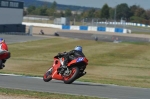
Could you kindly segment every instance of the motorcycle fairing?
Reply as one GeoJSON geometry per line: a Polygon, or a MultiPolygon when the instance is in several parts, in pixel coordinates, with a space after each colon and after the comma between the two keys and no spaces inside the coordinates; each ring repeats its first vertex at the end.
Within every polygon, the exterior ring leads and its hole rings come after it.
{"type": "Polygon", "coordinates": [[[0,55],[0,60],[9,58],[10,57],[9,53],[4,53],[0,55]]]}
{"type": "Polygon", "coordinates": [[[77,57],[79,58],[75,59],[68,63],[68,66],[72,66],[70,65],[80,62],[86,62],[84,63],[88,64],[88,60],[84,57],[77,57]]]}
{"type": "MultiPolygon", "coordinates": [[[[62,80],[64,78],[59,74],[57,74],[57,70],[61,65],[60,60],[58,58],[54,58],[53,66],[52,77],[54,79],[58,80],[62,80]]],[[[63,59],[62,58],[62,60],[63,60],[63,59]]]]}
{"type": "MultiPolygon", "coordinates": [[[[58,80],[63,80],[63,76],[62,75],[57,73],[57,70],[62,64],[63,66],[64,58],[61,58],[57,59],[59,58],[54,58],[53,66],[52,67],[53,69],[52,74],[52,78],[58,80]]],[[[78,58],[73,60],[70,62],[69,62],[68,66],[72,66],[70,65],[80,62],[85,62],[87,65],[88,60],[84,57],[78,57],[78,58]]]]}

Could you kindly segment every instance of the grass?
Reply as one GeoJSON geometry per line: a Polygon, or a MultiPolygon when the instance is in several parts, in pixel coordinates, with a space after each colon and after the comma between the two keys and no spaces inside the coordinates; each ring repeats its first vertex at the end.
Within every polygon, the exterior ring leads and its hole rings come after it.
{"type": "Polygon", "coordinates": [[[3,95],[9,97],[9,96],[12,97],[16,97],[14,98],[18,97],[20,97],[16,99],[20,99],[19,98],[21,99],[23,97],[24,99],[27,98],[31,98],[29,99],[33,98],[36,99],[34,98],[39,99],[105,99],[103,98],[92,97],[86,96],[80,96],[61,94],[52,93],[42,92],[31,91],[23,90],[10,89],[4,88],[0,88],[0,95],[3,95]]]}
{"type": "Polygon", "coordinates": [[[85,40],[81,40],[62,38],[50,38],[52,39],[48,39],[37,41],[32,41],[23,43],[9,44],[9,49],[11,53],[12,57],[7,61],[6,66],[3,70],[0,71],[3,73],[11,73],[28,75],[39,76],[43,76],[44,72],[52,65],[53,61],[53,56],[57,54],[59,52],[68,51],[74,48],[74,46],[79,45],[83,46],[83,50],[85,54],[89,61],[89,64],[86,69],[87,73],[88,74],[78,80],[82,81],[95,82],[97,83],[112,84],[127,86],[142,87],[150,88],[150,65],[149,67],[150,61],[150,44],[148,43],[121,43],[115,44],[117,43],[103,42],[98,42],[85,40]]]}
{"type": "MultiPolygon", "coordinates": [[[[103,42],[98,42],[86,40],[81,40],[65,38],[51,38],[47,39],[36,41],[25,42],[21,43],[9,44],[9,49],[11,53],[11,58],[7,61],[6,66],[3,70],[0,71],[2,73],[10,73],[27,75],[34,76],[40,76],[42,77],[46,70],[52,65],[53,61],[53,56],[57,54],[59,52],[68,51],[72,49],[77,45],[79,45],[83,46],[83,51],[88,59],[89,60],[89,64],[86,69],[87,73],[87,74],[79,79],[78,78],[79,81],[92,82],[106,84],[113,84],[125,86],[130,86],[139,87],[150,88],[150,55],[150,44],[148,43],[138,43],[134,42],[130,43],[126,42],[119,43],[103,42]]],[[[14,94],[21,95],[25,92],[24,96],[29,96],[33,97],[37,96],[41,98],[42,99],[60,99],[58,94],[50,94],[37,92],[23,91],[15,91],[10,89],[6,89],[0,88],[0,94],[14,94]],[[49,97],[54,97],[52,98],[47,98],[49,97]]],[[[79,96],[64,95],[60,95],[61,99],[91,99],[93,98],[91,97],[79,96]]]]}
{"type": "Polygon", "coordinates": [[[132,32],[132,34],[143,34],[150,35],[150,31],[148,32],[132,32]]]}

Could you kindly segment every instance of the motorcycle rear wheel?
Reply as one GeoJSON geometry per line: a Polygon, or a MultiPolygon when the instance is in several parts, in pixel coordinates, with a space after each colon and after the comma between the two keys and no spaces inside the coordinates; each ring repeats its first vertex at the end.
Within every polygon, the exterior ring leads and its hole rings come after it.
{"type": "Polygon", "coordinates": [[[51,71],[47,71],[44,75],[43,77],[43,81],[48,82],[51,80],[52,80],[52,74],[51,76],[52,71],[51,69],[51,71]]]}
{"type": "Polygon", "coordinates": [[[75,81],[78,76],[80,71],[78,67],[73,67],[69,70],[71,70],[71,74],[69,76],[65,76],[64,75],[63,80],[65,84],[70,84],[75,81]]]}
{"type": "Polygon", "coordinates": [[[0,62],[0,69],[1,69],[5,68],[3,67],[3,63],[1,59],[0,62]]]}

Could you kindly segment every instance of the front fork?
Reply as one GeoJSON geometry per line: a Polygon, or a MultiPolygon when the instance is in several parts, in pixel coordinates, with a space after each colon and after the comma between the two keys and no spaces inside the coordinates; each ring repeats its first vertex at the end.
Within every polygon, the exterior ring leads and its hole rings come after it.
{"type": "Polygon", "coordinates": [[[46,76],[48,76],[52,74],[52,70],[53,68],[52,67],[47,71],[46,76]]]}

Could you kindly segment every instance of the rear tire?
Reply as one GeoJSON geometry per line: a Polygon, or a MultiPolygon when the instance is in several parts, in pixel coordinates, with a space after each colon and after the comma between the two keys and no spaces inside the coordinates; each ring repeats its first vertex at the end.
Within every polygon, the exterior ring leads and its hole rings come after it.
{"type": "Polygon", "coordinates": [[[1,59],[0,62],[0,69],[1,69],[5,68],[3,67],[3,63],[1,59]]]}
{"type": "Polygon", "coordinates": [[[70,84],[75,81],[78,76],[80,71],[78,67],[72,67],[71,69],[72,73],[68,76],[64,76],[63,79],[64,83],[66,84],[70,84]]]}
{"type": "Polygon", "coordinates": [[[44,75],[43,77],[43,81],[48,82],[51,80],[52,80],[52,74],[51,76],[52,72],[52,69],[51,71],[47,71],[44,75]]]}

